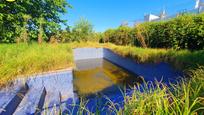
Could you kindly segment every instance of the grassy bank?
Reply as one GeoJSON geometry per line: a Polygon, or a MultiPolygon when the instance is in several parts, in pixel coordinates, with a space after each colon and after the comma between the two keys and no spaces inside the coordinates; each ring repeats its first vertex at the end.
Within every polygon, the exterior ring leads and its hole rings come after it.
{"type": "Polygon", "coordinates": [[[170,64],[174,67],[181,70],[186,70],[195,69],[200,66],[203,66],[204,64],[204,50],[196,51],[190,52],[192,51],[186,50],[180,50],[178,51],[170,49],[153,49],[145,48],[147,49],[135,47],[129,46],[118,46],[110,44],[108,47],[109,48],[116,53],[124,57],[128,57],[133,59],[137,62],[140,63],[153,63],[166,62],[170,64]]]}
{"type": "Polygon", "coordinates": [[[82,43],[84,42],[80,43],[75,42],[68,45],[73,48],[80,47],[102,47],[110,49],[114,52],[124,57],[132,58],[134,60],[138,63],[153,63],[166,62],[170,64],[177,69],[184,70],[189,70],[198,68],[200,66],[204,66],[204,50],[195,51],[183,50],[178,50],[168,49],[164,49],[142,48],[130,46],[123,46],[115,45],[110,43],[102,44],[90,42],[82,43]]]}
{"type": "MultiPolygon", "coordinates": [[[[147,92],[141,92],[135,89],[132,96],[128,96],[124,95],[124,100],[125,104],[123,109],[116,110],[113,103],[111,104],[115,113],[128,115],[131,113],[135,115],[144,115],[148,114],[165,115],[173,114],[174,115],[196,115],[194,114],[203,115],[204,113],[204,68],[200,67],[204,65],[204,50],[196,51],[180,50],[178,51],[170,49],[147,49],[128,46],[118,46],[111,44],[95,44],[89,43],[85,44],[81,43],[79,44],[73,44],[73,46],[82,47],[104,47],[110,49],[116,53],[124,57],[128,57],[133,59],[139,63],[153,63],[166,62],[170,64],[174,67],[181,70],[185,70],[191,73],[191,79],[187,81],[183,81],[177,84],[172,84],[171,91],[169,87],[160,88],[159,86],[163,84],[159,84],[155,87],[151,87],[151,90],[144,90],[147,92]]],[[[147,89],[147,86],[143,88],[147,89]]]]}
{"type": "MultiPolygon", "coordinates": [[[[183,81],[177,84],[172,85],[173,90],[171,90],[167,87],[163,86],[165,88],[161,88],[161,84],[157,83],[157,86],[151,87],[151,90],[146,90],[144,91],[146,92],[141,92],[137,90],[134,90],[134,92],[132,96],[125,96],[125,104],[124,109],[118,110],[120,111],[116,110],[117,115],[118,114],[123,114],[128,115],[131,113],[134,115],[149,115],[147,114],[156,115],[203,115],[204,113],[204,69],[202,68],[193,71],[192,79],[188,81],[183,81]]],[[[147,87],[148,86],[144,86],[145,90],[147,87]]]]}
{"type": "Polygon", "coordinates": [[[20,75],[31,75],[31,74],[44,72],[67,68],[73,66],[73,59],[72,48],[81,47],[103,47],[108,48],[120,55],[124,57],[128,57],[133,59],[139,63],[151,63],[166,62],[172,64],[175,68],[183,70],[186,69],[188,70],[204,65],[204,50],[191,52],[187,50],[183,50],[179,51],[162,49],[147,49],[128,46],[117,46],[109,43],[105,44],[93,43],[94,42],[79,43],[76,42],[68,44],[44,44],[40,45],[36,44],[1,44],[0,47],[0,86],[7,83],[7,81],[10,81],[20,75]]]}
{"type": "Polygon", "coordinates": [[[47,44],[41,44],[43,45],[33,44],[28,45],[26,44],[1,44],[0,47],[0,86],[4,85],[8,82],[14,79],[18,76],[25,75],[31,75],[31,74],[44,72],[61,69],[67,68],[72,66],[73,64],[72,49],[67,45],[59,44],[61,45],[57,45],[51,44],[53,45],[47,44]]]}
{"type": "Polygon", "coordinates": [[[111,44],[103,44],[88,42],[86,43],[57,44],[40,44],[42,45],[34,44],[0,44],[0,86],[6,85],[10,81],[22,75],[27,75],[27,76],[32,74],[50,71],[68,68],[73,66],[73,57],[72,48],[81,47],[103,47],[108,48],[120,55],[124,57],[128,57],[133,59],[139,63],[153,63],[166,62],[171,64],[178,69],[192,71],[191,80],[172,86],[174,89],[174,91],[170,91],[167,87],[162,89],[158,87],[151,88],[155,90],[145,92],[141,92],[136,89],[134,93],[131,97],[125,96],[125,108],[116,112],[119,114],[127,114],[131,113],[136,114],[163,114],[173,114],[177,115],[188,114],[203,114],[204,108],[204,68],[198,68],[204,65],[204,50],[197,51],[191,52],[187,50],[183,50],[177,51],[169,49],[146,49],[128,46],[118,46],[111,44]]]}

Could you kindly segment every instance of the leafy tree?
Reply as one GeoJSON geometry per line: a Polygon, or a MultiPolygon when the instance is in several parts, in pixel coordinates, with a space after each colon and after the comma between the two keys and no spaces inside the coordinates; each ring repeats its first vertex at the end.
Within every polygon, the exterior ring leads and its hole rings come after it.
{"type": "Polygon", "coordinates": [[[86,19],[82,18],[78,21],[77,21],[72,29],[72,36],[75,41],[89,41],[87,40],[91,39],[92,36],[90,36],[94,33],[93,29],[93,25],[86,19]]]}
{"type": "Polygon", "coordinates": [[[114,43],[115,41],[115,29],[109,29],[105,31],[103,36],[103,40],[105,43],[110,42],[114,43]]]}
{"type": "Polygon", "coordinates": [[[133,42],[131,30],[132,30],[131,28],[125,25],[123,25],[121,26],[116,29],[108,29],[108,30],[104,32],[103,39],[104,42],[109,42],[119,45],[131,45],[133,42]]]}
{"type": "Polygon", "coordinates": [[[116,28],[115,35],[115,41],[114,39],[115,44],[120,45],[131,45],[132,44],[131,29],[130,27],[126,26],[120,26],[117,30],[116,28]]]}
{"type": "Polygon", "coordinates": [[[23,40],[24,43],[27,43],[28,39],[27,24],[28,26],[27,22],[28,24],[29,19],[31,19],[31,16],[29,15],[25,15],[27,14],[23,15],[23,27],[21,29],[21,33],[19,37],[17,38],[16,42],[18,43],[23,40]]]}
{"type": "Polygon", "coordinates": [[[71,7],[66,1],[66,0],[17,0],[13,2],[1,1],[0,6],[0,19],[2,27],[0,30],[0,41],[3,42],[15,42],[16,38],[20,36],[22,32],[26,34],[25,30],[19,29],[21,28],[25,28],[25,26],[28,30],[27,29],[28,34],[32,41],[33,40],[37,40],[37,38],[40,43],[43,39],[48,40],[48,38],[57,32],[60,28],[60,23],[65,24],[65,21],[60,18],[60,14],[65,13],[66,13],[66,7],[71,7]],[[25,16],[28,16],[32,18],[28,18],[25,16]]]}
{"type": "Polygon", "coordinates": [[[72,38],[72,34],[71,31],[66,29],[67,30],[60,31],[56,37],[58,40],[59,41],[65,43],[63,42],[67,43],[74,42],[75,41],[73,36],[72,38]]]}

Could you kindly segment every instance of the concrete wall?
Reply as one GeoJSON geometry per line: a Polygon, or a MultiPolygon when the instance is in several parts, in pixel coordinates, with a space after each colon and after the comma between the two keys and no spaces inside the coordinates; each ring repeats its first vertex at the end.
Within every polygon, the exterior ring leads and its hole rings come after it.
{"type": "Polygon", "coordinates": [[[74,50],[74,59],[75,61],[80,60],[87,59],[102,58],[103,58],[103,48],[77,48],[75,49],[74,50]]]}
{"type": "Polygon", "coordinates": [[[111,50],[103,48],[76,48],[78,49],[74,49],[74,55],[75,61],[78,60],[88,59],[99,58],[103,58],[131,72],[137,75],[144,77],[145,80],[148,81],[154,81],[156,80],[161,81],[168,83],[169,81],[174,82],[176,78],[177,79],[181,77],[180,76],[183,74],[181,72],[177,71],[168,64],[167,63],[149,64],[139,64],[137,63],[133,60],[128,58],[124,58],[112,52],[111,50]]]}

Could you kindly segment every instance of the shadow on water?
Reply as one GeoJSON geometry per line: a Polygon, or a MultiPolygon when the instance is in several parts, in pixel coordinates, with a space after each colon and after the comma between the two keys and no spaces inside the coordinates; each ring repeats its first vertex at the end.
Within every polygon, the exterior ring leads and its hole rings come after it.
{"type": "MultiPolygon", "coordinates": [[[[128,91],[131,92],[131,87],[135,85],[141,84],[144,80],[142,78],[123,69],[119,67],[104,59],[87,59],[85,60],[80,60],[76,61],[76,67],[74,71],[73,72],[74,76],[73,81],[74,89],[78,97],[78,101],[74,104],[79,105],[84,103],[84,105],[88,110],[90,112],[96,113],[98,110],[98,112],[106,114],[107,112],[112,113],[111,106],[114,106],[115,109],[121,107],[122,107],[124,99],[123,100],[124,94],[124,92],[128,93],[128,91]]],[[[67,109],[72,110],[75,114],[80,108],[67,105],[67,109]]]]}
{"type": "Polygon", "coordinates": [[[122,89],[124,87],[137,85],[142,83],[142,78],[129,72],[119,67],[104,59],[89,59],[87,60],[81,60],[76,62],[76,68],[73,73],[74,73],[73,84],[74,84],[74,88],[77,93],[80,97],[83,96],[87,96],[94,95],[97,93],[103,94],[106,95],[112,95],[116,90],[116,93],[118,89],[122,89]],[[87,66],[86,67],[86,68],[83,67],[87,66]]]}

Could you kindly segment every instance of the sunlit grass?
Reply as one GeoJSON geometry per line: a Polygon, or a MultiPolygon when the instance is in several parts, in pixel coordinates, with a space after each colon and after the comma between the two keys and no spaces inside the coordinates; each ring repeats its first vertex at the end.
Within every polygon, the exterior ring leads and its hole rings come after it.
{"type": "Polygon", "coordinates": [[[176,68],[181,70],[188,69],[196,68],[196,67],[204,65],[204,50],[191,52],[192,51],[185,50],[177,51],[169,49],[159,49],[141,48],[129,46],[117,46],[109,43],[103,44],[98,43],[94,42],[76,42],[68,44],[44,44],[40,45],[36,44],[1,44],[0,47],[0,86],[4,84],[8,81],[10,81],[20,75],[30,75],[36,73],[45,72],[55,70],[68,68],[73,66],[73,59],[72,48],[83,47],[102,47],[111,49],[114,52],[124,57],[128,57],[133,59],[139,63],[153,63],[166,62],[172,65],[176,68]]]}
{"type": "MultiPolygon", "coordinates": [[[[169,85],[171,86],[166,86],[166,85],[156,81],[154,83],[152,82],[145,83],[142,87],[138,85],[138,86],[133,87],[133,93],[130,95],[125,92],[122,92],[124,96],[124,107],[118,105],[121,105],[118,103],[112,102],[108,97],[104,96],[102,97],[104,98],[108,101],[104,106],[108,106],[107,113],[113,114],[124,115],[179,115],[203,115],[204,113],[204,69],[200,68],[192,71],[192,74],[191,79],[187,80],[188,79],[183,79],[179,82],[169,85]]],[[[88,103],[89,100],[84,100],[82,101],[78,105],[76,104],[72,104],[73,107],[79,107],[78,114],[82,115],[83,114],[91,115],[95,113],[89,111],[87,106],[83,103],[88,103]]],[[[96,110],[95,112],[99,114],[100,114],[101,110],[96,110]]],[[[71,113],[74,114],[76,113],[71,113]]]]}
{"type": "MultiPolygon", "coordinates": [[[[179,51],[168,49],[148,49],[140,48],[129,46],[117,46],[109,43],[105,44],[94,43],[90,42],[84,43],[58,44],[40,44],[42,45],[34,44],[0,44],[0,86],[6,85],[10,81],[22,75],[28,76],[32,74],[62,69],[68,68],[73,66],[73,59],[72,48],[81,47],[103,47],[108,48],[118,54],[122,56],[127,57],[134,59],[137,63],[153,63],[166,62],[172,65],[176,68],[183,70],[186,69],[188,70],[197,69],[192,71],[191,78],[183,81],[177,84],[172,86],[171,90],[167,87],[160,88],[158,86],[144,92],[138,90],[134,90],[133,96],[128,96],[124,95],[125,101],[124,109],[114,110],[119,114],[153,114],[164,115],[171,114],[175,115],[192,114],[197,114],[204,115],[204,68],[197,68],[201,65],[202,67],[204,64],[204,50],[196,51],[190,52],[192,51],[184,50],[179,51]]],[[[84,110],[88,111],[83,104],[83,110],[78,111],[80,113],[84,110]]]]}
{"type": "Polygon", "coordinates": [[[175,68],[182,70],[187,69],[192,69],[204,65],[204,50],[196,51],[182,50],[176,51],[178,50],[168,49],[157,49],[145,48],[141,48],[129,46],[118,46],[110,44],[108,47],[109,48],[114,52],[124,57],[128,57],[133,59],[134,60],[139,63],[153,63],[166,62],[170,64],[175,68]]]}
{"type": "Polygon", "coordinates": [[[187,80],[183,80],[177,84],[173,84],[169,87],[163,86],[161,89],[161,84],[157,82],[157,85],[153,87],[153,86],[147,90],[148,85],[146,85],[142,88],[146,89],[142,91],[142,92],[138,90],[134,90],[134,93],[130,96],[125,96],[125,100],[124,108],[122,111],[118,111],[118,113],[123,113],[127,115],[130,113],[142,115],[150,114],[163,115],[170,115],[168,114],[177,115],[197,115],[195,114],[203,115],[204,113],[204,72],[203,68],[197,70],[192,72],[193,74],[191,80],[185,81],[187,80]]]}
{"type": "Polygon", "coordinates": [[[4,85],[8,82],[14,79],[18,76],[24,75],[24,76],[33,74],[55,70],[67,68],[72,66],[73,65],[73,61],[72,50],[69,46],[61,44],[56,45],[44,44],[40,45],[36,44],[29,44],[31,45],[23,44],[1,44],[0,47],[0,86],[4,85]]]}
{"type": "Polygon", "coordinates": [[[164,49],[143,48],[131,46],[120,46],[109,43],[102,44],[95,42],[83,42],[77,43],[79,42],[75,42],[70,44],[69,44],[72,48],[85,47],[94,47],[99,48],[101,47],[110,49],[114,52],[124,57],[132,58],[134,60],[139,63],[153,63],[166,62],[170,64],[174,67],[181,70],[187,69],[191,69],[199,67],[204,65],[204,50],[196,51],[182,50],[164,49]]]}

